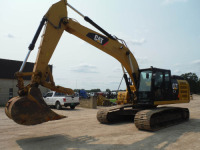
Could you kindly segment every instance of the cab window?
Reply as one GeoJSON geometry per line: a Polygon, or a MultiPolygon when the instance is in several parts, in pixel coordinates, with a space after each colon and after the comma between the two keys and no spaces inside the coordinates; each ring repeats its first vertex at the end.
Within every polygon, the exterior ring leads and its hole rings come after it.
{"type": "Polygon", "coordinates": [[[156,72],[155,76],[155,80],[154,84],[156,88],[160,88],[162,86],[163,80],[163,73],[161,72],[156,72]]]}
{"type": "Polygon", "coordinates": [[[169,72],[165,72],[165,89],[169,89],[170,87],[170,80],[169,75],[170,77],[169,72]]]}
{"type": "Polygon", "coordinates": [[[44,96],[47,97],[52,97],[53,93],[48,93],[44,96]]]}
{"type": "Polygon", "coordinates": [[[152,71],[148,71],[150,70],[146,71],[142,71],[140,74],[140,80],[139,87],[139,91],[151,91],[151,83],[152,75],[152,71]]]}
{"type": "Polygon", "coordinates": [[[55,95],[55,96],[60,97],[65,96],[65,94],[56,92],[55,95]]]}

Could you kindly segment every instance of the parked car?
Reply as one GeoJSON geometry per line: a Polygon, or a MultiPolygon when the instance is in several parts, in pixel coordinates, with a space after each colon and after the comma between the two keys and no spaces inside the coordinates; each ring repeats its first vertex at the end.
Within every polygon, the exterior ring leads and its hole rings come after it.
{"type": "Polygon", "coordinates": [[[47,93],[42,97],[44,97],[44,101],[45,101],[47,105],[52,106],[53,106],[57,109],[61,109],[63,105],[64,106],[66,107],[69,106],[70,106],[71,109],[75,109],[76,106],[80,104],[79,99],[79,98],[78,94],[73,95],[69,95],[65,94],[52,91],[47,93]]]}

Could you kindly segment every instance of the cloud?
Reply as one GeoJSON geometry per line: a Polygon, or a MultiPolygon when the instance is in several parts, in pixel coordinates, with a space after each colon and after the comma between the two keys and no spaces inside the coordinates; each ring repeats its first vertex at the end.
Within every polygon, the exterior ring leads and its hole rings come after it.
{"type": "Polygon", "coordinates": [[[179,63],[178,63],[173,64],[174,67],[178,67],[183,65],[179,63]]]}
{"type": "Polygon", "coordinates": [[[164,0],[163,3],[165,5],[172,4],[178,2],[184,3],[189,1],[187,0],[164,0]]]}
{"type": "Polygon", "coordinates": [[[115,84],[119,85],[120,81],[116,82],[118,81],[109,81],[109,84],[115,84]]]}
{"type": "Polygon", "coordinates": [[[195,73],[200,77],[200,66],[199,68],[200,64],[200,59],[196,59],[198,60],[190,61],[191,62],[180,63],[174,64],[172,68],[171,67],[172,73],[172,74],[179,75],[190,72],[195,73]]]}
{"type": "Polygon", "coordinates": [[[191,64],[200,65],[200,59],[199,60],[195,60],[191,62],[193,63],[191,64]]]}
{"type": "Polygon", "coordinates": [[[74,72],[85,73],[97,73],[96,69],[98,68],[96,66],[84,63],[82,64],[80,64],[76,66],[70,67],[70,70],[74,72]]]}
{"type": "Polygon", "coordinates": [[[198,76],[200,77],[200,66],[199,68],[200,64],[200,59],[196,60],[195,60],[191,62],[192,67],[191,65],[191,67],[193,72],[195,72],[197,75],[198,76]]]}
{"type": "Polygon", "coordinates": [[[139,65],[143,64],[144,65],[149,64],[149,58],[147,56],[139,57],[136,56],[136,59],[139,65]]]}
{"type": "Polygon", "coordinates": [[[173,71],[173,74],[178,75],[183,74],[181,73],[183,72],[178,69],[177,69],[173,71]]]}
{"type": "Polygon", "coordinates": [[[138,29],[131,32],[132,33],[134,33],[134,38],[133,35],[128,34],[121,32],[116,33],[120,36],[116,36],[120,39],[123,39],[126,43],[128,46],[132,44],[133,45],[141,45],[147,42],[147,41],[144,36],[148,33],[149,33],[149,29],[145,28],[146,29],[138,29]]]}
{"type": "Polygon", "coordinates": [[[143,38],[139,40],[128,40],[127,43],[130,44],[137,45],[141,45],[145,43],[147,41],[143,38]]]}
{"type": "Polygon", "coordinates": [[[5,36],[8,38],[12,38],[10,39],[15,38],[15,36],[9,33],[5,36]]]}

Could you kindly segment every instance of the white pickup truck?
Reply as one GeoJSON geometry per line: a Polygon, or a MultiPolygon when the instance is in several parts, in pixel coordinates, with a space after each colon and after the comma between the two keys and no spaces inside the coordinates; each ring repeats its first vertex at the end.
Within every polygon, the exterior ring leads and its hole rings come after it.
{"type": "Polygon", "coordinates": [[[76,106],[80,104],[79,100],[79,96],[77,94],[73,95],[68,95],[61,93],[59,93],[52,91],[47,93],[42,97],[44,97],[44,101],[45,101],[47,105],[51,106],[55,106],[56,109],[61,109],[63,105],[64,106],[66,107],[69,106],[70,106],[71,109],[75,109],[76,106]]]}

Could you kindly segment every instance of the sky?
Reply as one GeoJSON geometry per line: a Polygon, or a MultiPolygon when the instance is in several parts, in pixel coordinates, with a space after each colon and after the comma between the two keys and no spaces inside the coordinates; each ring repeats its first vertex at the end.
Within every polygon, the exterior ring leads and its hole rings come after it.
{"type": "MultiPolygon", "coordinates": [[[[83,14],[90,17],[91,19],[111,34],[125,40],[129,48],[138,62],[140,70],[151,66],[166,69],[170,69],[173,75],[179,75],[190,72],[196,73],[200,78],[200,0],[194,0],[123,0],[68,0],[69,3],[83,14]]],[[[120,63],[110,56],[78,38],[65,32],[62,36],[50,61],[50,64],[53,65],[53,75],[56,84],[73,89],[87,89],[87,90],[99,88],[103,91],[107,89],[117,90],[123,75],[120,63]]],[[[0,29],[0,58],[4,59],[17,60],[23,61],[27,54],[29,45],[35,33],[42,18],[52,4],[58,2],[55,0],[14,0],[10,1],[6,0],[0,0],[0,18],[1,22],[0,29]]],[[[84,21],[85,20],[68,7],[68,17],[73,18],[83,25],[93,30],[97,31],[94,27],[84,21]]],[[[40,41],[39,38],[34,49],[29,57],[28,62],[35,62],[40,41]]],[[[125,89],[125,84],[123,80],[120,89],[125,89]]]]}

